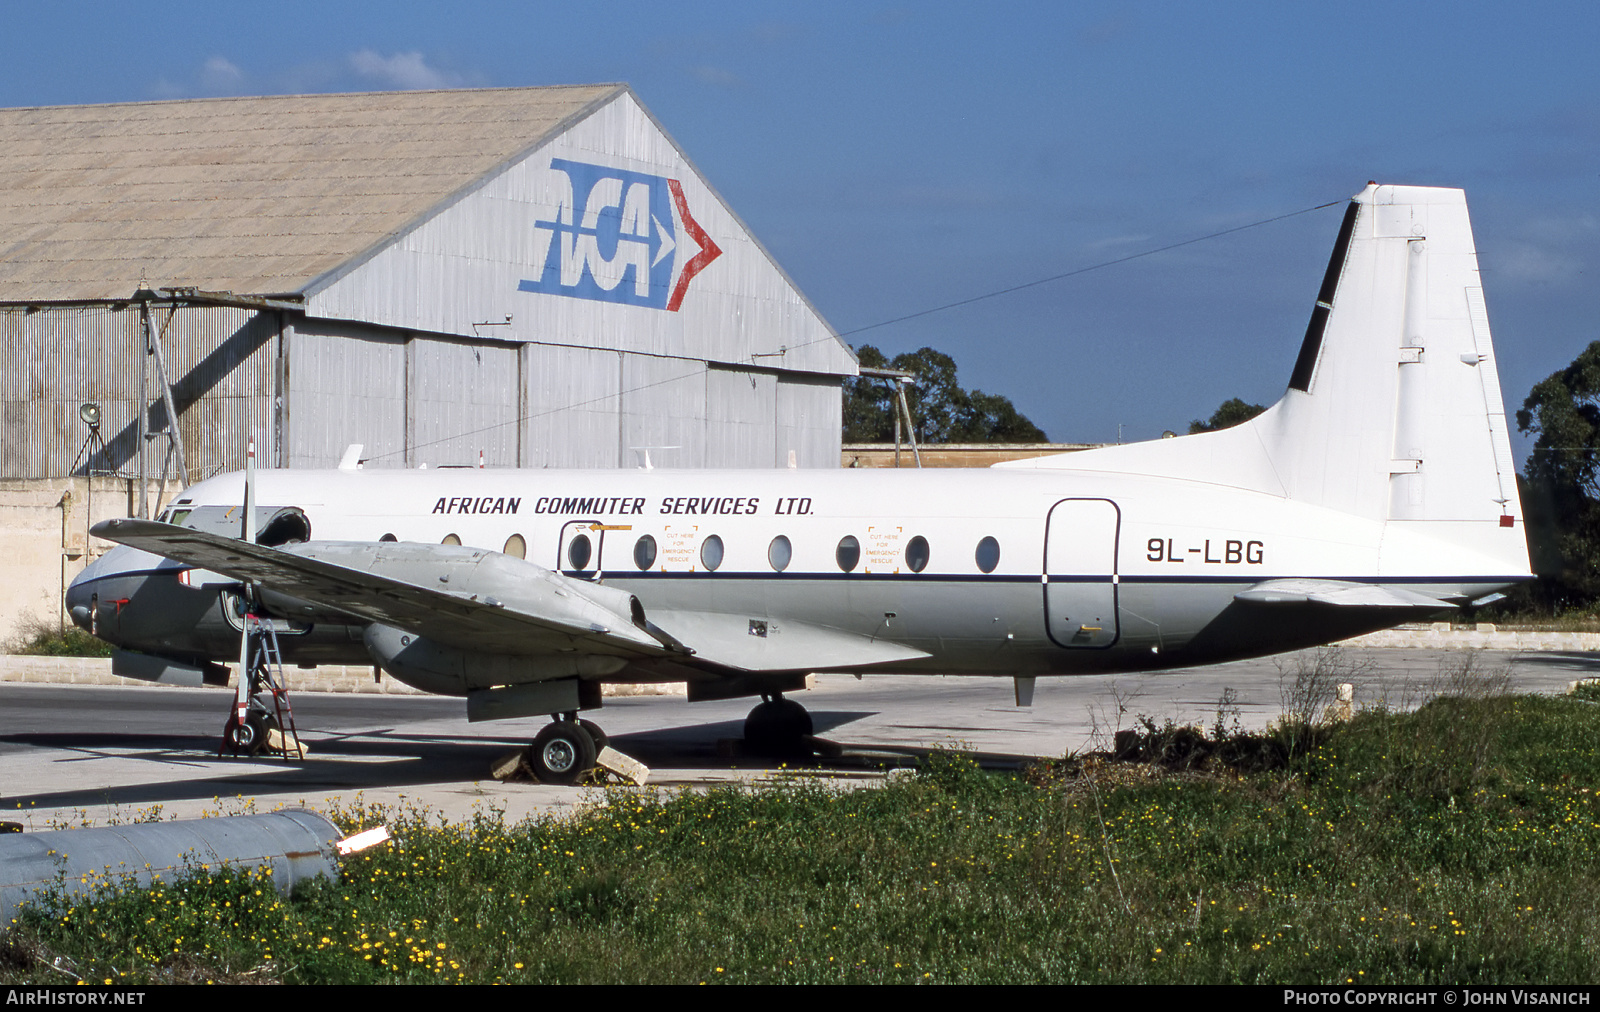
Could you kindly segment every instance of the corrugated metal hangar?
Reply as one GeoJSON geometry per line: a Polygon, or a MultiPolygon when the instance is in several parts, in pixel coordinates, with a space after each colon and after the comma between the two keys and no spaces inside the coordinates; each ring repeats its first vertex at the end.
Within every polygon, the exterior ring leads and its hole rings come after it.
{"type": "Polygon", "coordinates": [[[350,444],[363,444],[367,466],[638,467],[707,467],[840,466],[841,378],[857,373],[853,355],[626,85],[245,98],[0,110],[0,548],[9,579],[0,585],[0,642],[30,621],[62,622],[60,595],[72,573],[101,549],[86,532],[97,519],[153,511],[178,488],[180,470],[190,481],[242,466],[248,439],[268,467],[334,467],[350,444]]]}
{"type": "Polygon", "coordinates": [[[89,471],[138,475],[141,442],[150,446],[144,474],[158,476],[167,460],[165,385],[169,387],[189,479],[240,466],[250,436],[263,462],[289,467],[334,466],[348,443],[364,443],[367,466],[471,465],[536,467],[635,467],[646,447],[656,465],[678,467],[839,466],[841,378],[856,373],[854,356],[625,85],[594,86],[219,99],[0,111],[0,478],[51,478],[89,471]],[[84,401],[100,405],[99,444],[78,412],[84,401]]]}

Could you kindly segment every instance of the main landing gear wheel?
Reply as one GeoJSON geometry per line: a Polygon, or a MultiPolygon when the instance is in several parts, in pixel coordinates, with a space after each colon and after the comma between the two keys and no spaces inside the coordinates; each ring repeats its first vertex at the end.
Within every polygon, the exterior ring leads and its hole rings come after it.
{"type": "Polygon", "coordinates": [[[580,719],[578,723],[590,736],[594,743],[596,754],[608,747],[609,737],[598,725],[588,720],[580,719]]]}
{"type": "Polygon", "coordinates": [[[545,726],[529,747],[527,755],[529,765],[536,779],[541,783],[569,785],[577,782],[581,776],[594,768],[598,751],[594,738],[582,722],[571,720],[557,720],[545,726]]]}
{"type": "Polygon", "coordinates": [[[810,715],[800,703],[776,695],[755,707],[747,717],[744,726],[745,749],[756,755],[771,757],[788,757],[809,755],[811,750],[802,739],[813,735],[813,725],[810,715]]]}

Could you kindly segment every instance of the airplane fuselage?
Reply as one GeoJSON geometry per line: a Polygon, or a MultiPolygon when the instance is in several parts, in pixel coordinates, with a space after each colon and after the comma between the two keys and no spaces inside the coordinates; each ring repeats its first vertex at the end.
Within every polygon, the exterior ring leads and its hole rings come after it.
{"type": "MultiPolygon", "coordinates": [[[[1236,488],[1158,477],[1069,470],[679,471],[446,470],[260,471],[256,479],[259,514],[291,506],[305,513],[312,541],[454,543],[516,555],[566,576],[630,592],[644,607],[735,615],[751,620],[752,635],[781,636],[784,622],[801,622],[913,647],[929,657],[877,666],[870,670],[975,675],[1051,675],[1159,668],[1266,654],[1359,634],[1415,617],[1414,611],[1242,602],[1234,595],[1269,580],[1315,578],[1408,589],[1453,602],[1474,599],[1523,577],[1492,559],[1433,541],[1425,531],[1236,488]]],[[[238,633],[216,588],[180,575],[187,566],[119,547],[74,582],[68,607],[93,608],[96,632],[128,648],[197,660],[235,657],[238,633]]],[[[308,663],[366,663],[360,623],[324,607],[267,599],[282,620],[286,660],[308,663]]],[[[224,475],[188,489],[165,513],[176,524],[209,506],[212,517],[237,509],[243,493],[240,475],[224,475]]],[[[1521,538],[1523,532],[1482,523],[1486,538],[1521,538]]]]}

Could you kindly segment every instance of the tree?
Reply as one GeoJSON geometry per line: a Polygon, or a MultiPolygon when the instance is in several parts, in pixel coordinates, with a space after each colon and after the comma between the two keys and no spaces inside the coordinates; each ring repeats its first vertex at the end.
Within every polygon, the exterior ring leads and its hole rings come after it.
{"type": "Polygon", "coordinates": [[[1537,435],[1520,484],[1534,570],[1541,578],[1530,594],[1533,603],[1555,610],[1590,604],[1600,595],[1600,343],[1591,343],[1569,366],[1535,385],[1516,416],[1520,432],[1537,435]]]}
{"type": "MultiPolygon", "coordinates": [[[[850,443],[884,441],[892,439],[893,428],[892,401],[885,395],[890,386],[882,380],[865,377],[853,377],[844,381],[843,402],[843,442],[850,443]]],[[[888,359],[872,345],[863,345],[857,351],[858,362],[863,367],[889,368],[888,359]]]]}
{"type": "MultiPolygon", "coordinates": [[[[903,370],[915,375],[915,383],[906,385],[906,395],[918,443],[1007,442],[1046,442],[1047,435],[1017,410],[1007,397],[962,389],[957,380],[957,365],[950,356],[927,347],[888,360],[880,350],[865,344],[856,351],[861,366],[903,370]]],[[[888,442],[894,438],[895,394],[892,384],[880,379],[858,377],[845,380],[843,410],[844,442],[888,442]]]]}
{"type": "Polygon", "coordinates": [[[1265,406],[1245,403],[1241,398],[1232,398],[1222,403],[1208,421],[1194,420],[1190,423],[1189,430],[1191,434],[1218,430],[1231,427],[1254,418],[1265,410],[1265,406]]]}

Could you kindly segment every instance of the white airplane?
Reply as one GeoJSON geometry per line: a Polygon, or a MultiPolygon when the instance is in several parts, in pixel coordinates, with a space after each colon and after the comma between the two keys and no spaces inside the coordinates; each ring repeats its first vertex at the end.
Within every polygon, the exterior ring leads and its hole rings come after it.
{"type": "MultiPolygon", "coordinates": [[[[273,620],[286,662],[373,663],[412,687],[466,698],[468,720],[552,714],[529,751],[540,779],[569,783],[593,765],[605,735],[577,714],[601,706],[601,682],[688,681],[690,700],[761,695],[746,724],[747,743],[767,751],[794,748],[811,729],[809,715],[788,697],[813,672],[966,674],[1016,677],[1019,703],[1030,699],[1034,677],[1166,668],[1221,661],[1323,644],[1487,597],[1531,576],[1498,380],[1466,205],[1461,190],[1372,185],[1349,204],[1286,394],[1260,417],[1231,429],[967,470],[583,471],[446,469],[404,470],[261,471],[250,488],[264,521],[242,519],[246,476],[228,473],[191,487],[156,520],[108,520],[94,534],[123,544],[84,570],[67,593],[73,620],[123,648],[115,670],[140,677],[214,683],[227,677],[218,660],[239,656],[241,600],[273,620]]],[[[266,717],[251,682],[234,733],[248,739],[266,717]]]]}

